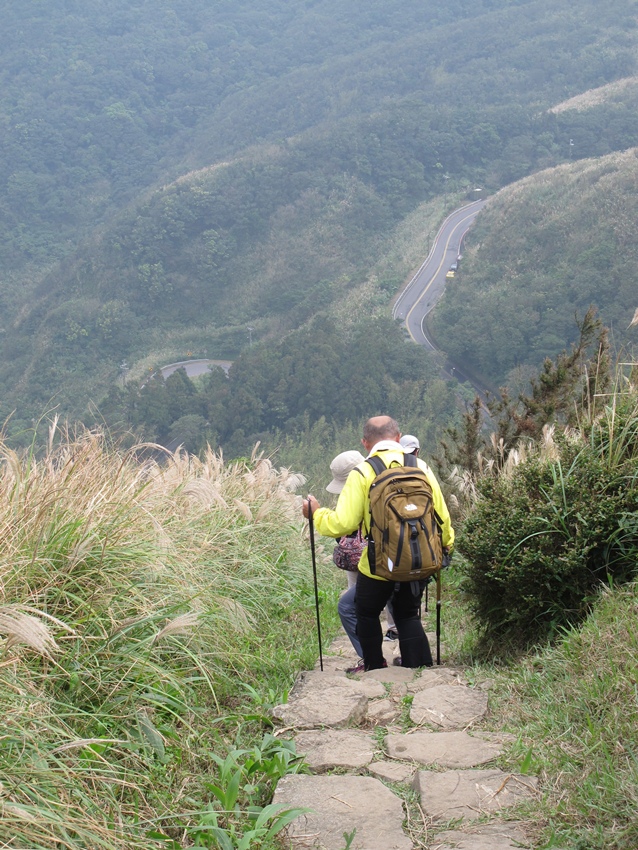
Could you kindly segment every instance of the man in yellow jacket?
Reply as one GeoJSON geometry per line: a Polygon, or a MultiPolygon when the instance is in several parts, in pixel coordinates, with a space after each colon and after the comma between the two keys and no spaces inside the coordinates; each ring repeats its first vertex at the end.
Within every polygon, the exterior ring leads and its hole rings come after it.
{"type": "MultiPolygon", "coordinates": [[[[365,549],[358,566],[355,603],[357,619],[357,635],[362,646],[365,671],[386,666],[382,650],[383,635],[379,615],[391,597],[395,621],[399,637],[402,666],[411,667],[432,666],[432,655],[419,615],[421,599],[426,582],[394,582],[371,574],[367,557],[365,549]]],[[[368,533],[370,525],[369,489],[376,476],[371,464],[363,462],[350,472],[334,510],[322,508],[312,495],[303,503],[303,513],[307,518],[311,507],[316,531],[322,535],[336,538],[354,532],[360,525],[364,535],[368,533]]],[[[399,441],[401,434],[398,424],[390,416],[377,416],[368,420],[364,427],[362,443],[369,457],[380,456],[387,467],[393,462],[403,465],[404,450],[399,441]]],[[[417,463],[425,473],[432,489],[435,510],[441,520],[442,546],[450,553],[455,540],[449,512],[436,477],[424,462],[418,458],[417,463]]]]}

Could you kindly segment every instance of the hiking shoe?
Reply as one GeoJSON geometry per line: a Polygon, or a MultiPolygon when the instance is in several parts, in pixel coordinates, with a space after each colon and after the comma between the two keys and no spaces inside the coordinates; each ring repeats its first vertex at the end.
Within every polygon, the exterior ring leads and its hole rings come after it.
{"type": "Polygon", "coordinates": [[[401,667],[402,665],[402,661],[401,656],[398,656],[393,659],[393,666],[396,666],[401,667]]]}
{"type": "Polygon", "coordinates": [[[399,639],[399,635],[396,629],[391,628],[387,630],[384,640],[389,641],[395,641],[399,639]]]}
{"type": "MultiPolygon", "coordinates": [[[[358,673],[365,672],[365,665],[363,660],[360,660],[357,665],[350,668],[346,668],[345,672],[348,674],[354,674],[358,673]]],[[[383,661],[382,668],[387,668],[387,662],[384,658],[383,661]]]]}

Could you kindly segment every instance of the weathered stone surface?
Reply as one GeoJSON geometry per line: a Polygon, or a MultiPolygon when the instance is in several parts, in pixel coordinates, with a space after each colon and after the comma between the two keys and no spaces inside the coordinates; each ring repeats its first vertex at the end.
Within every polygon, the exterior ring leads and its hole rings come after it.
{"type": "Polygon", "coordinates": [[[347,635],[343,634],[333,640],[332,642],[324,653],[324,660],[331,655],[354,655],[354,650],[350,641],[347,635]]]}
{"type": "Polygon", "coordinates": [[[351,776],[324,776],[290,775],[280,780],[274,796],[274,802],[294,807],[308,807],[314,811],[296,819],[287,828],[285,836],[291,847],[306,850],[311,846],[328,850],[342,850],[345,845],[344,835],[357,828],[351,847],[355,850],[412,850],[412,843],[403,832],[402,825],[404,814],[401,800],[379,781],[373,777],[351,776]]]}
{"type": "Polygon", "coordinates": [[[401,706],[390,699],[371,700],[368,704],[368,722],[380,726],[385,726],[395,721],[401,712],[401,706]]]}
{"type": "Polygon", "coordinates": [[[487,712],[488,697],[486,693],[473,690],[462,685],[437,685],[415,694],[410,713],[411,720],[417,725],[426,723],[444,730],[462,729],[474,722],[481,720],[487,712]]]}
{"type": "Polygon", "coordinates": [[[417,771],[413,785],[419,794],[424,811],[435,820],[448,820],[454,818],[472,819],[513,805],[532,796],[537,786],[537,778],[528,776],[507,774],[499,770],[482,770],[448,771],[441,773],[430,771],[417,771]]]}
{"type": "Polygon", "coordinates": [[[359,769],[369,764],[373,759],[376,747],[375,739],[371,734],[356,730],[331,729],[300,731],[295,737],[297,753],[305,755],[307,763],[314,772],[320,773],[335,768],[359,769]]]}
{"type": "Polygon", "coordinates": [[[412,693],[416,693],[429,688],[444,684],[464,684],[463,678],[460,672],[452,668],[440,667],[434,667],[425,669],[408,684],[408,691],[412,693]]]}
{"type": "Polygon", "coordinates": [[[519,850],[530,847],[523,832],[517,825],[509,822],[501,822],[493,824],[486,824],[461,830],[450,830],[436,836],[430,846],[431,850],[519,850]]]}
{"type": "MultiPolygon", "coordinates": [[[[354,666],[357,662],[358,658],[347,636],[343,633],[333,641],[323,652],[323,664],[324,672],[345,676],[345,672],[346,668],[354,666]]],[[[317,659],[314,669],[320,671],[320,659],[317,659]]]]}
{"type": "MultiPolygon", "coordinates": [[[[358,660],[354,653],[350,656],[332,655],[323,658],[323,674],[336,675],[342,677],[346,676],[346,669],[355,665],[358,660]]],[[[314,669],[321,673],[320,663],[318,660],[314,669]]]]}
{"type": "Polygon", "coordinates": [[[325,671],[312,670],[302,673],[291,691],[288,704],[276,706],[273,710],[273,716],[285,725],[300,729],[310,729],[324,726],[333,728],[360,725],[366,717],[368,700],[383,697],[386,692],[383,684],[373,677],[361,679],[352,679],[325,671]]]}
{"type": "Polygon", "coordinates": [[[418,731],[407,734],[389,734],[385,740],[388,753],[392,758],[409,760],[426,765],[437,765],[450,768],[467,768],[476,767],[491,761],[502,753],[502,737],[492,733],[476,733],[472,736],[463,731],[439,732],[418,731]]]}
{"type": "Polygon", "coordinates": [[[371,762],[368,766],[368,771],[381,779],[392,782],[407,783],[413,779],[415,772],[415,766],[400,762],[394,762],[383,760],[371,762]]]}
{"type": "Polygon", "coordinates": [[[332,682],[324,691],[309,689],[304,695],[291,698],[289,703],[275,706],[272,712],[274,717],[286,726],[301,729],[311,729],[323,726],[330,727],[358,726],[366,719],[368,699],[363,693],[353,691],[348,681],[344,679],[341,684],[332,682]]]}
{"type": "Polygon", "coordinates": [[[415,671],[409,668],[405,668],[392,666],[386,668],[381,668],[358,674],[357,679],[373,679],[379,682],[396,684],[397,683],[409,683],[415,678],[415,671]]]}
{"type": "Polygon", "coordinates": [[[323,672],[314,670],[301,673],[290,694],[290,701],[297,697],[304,696],[311,692],[324,693],[330,688],[334,686],[349,688],[351,692],[364,695],[370,699],[383,697],[386,691],[381,682],[373,675],[374,671],[351,678],[325,671],[323,672]]]}
{"type": "Polygon", "coordinates": [[[404,682],[391,682],[389,688],[389,696],[393,698],[401,699],[408,694],[407,684],[404,682]]]}
{"type": "Polygon", "coordinates": [[[380,725],[386,725],[396,720],[401,711],[401,706],[396,702],[390,699],[370,701],[368,707],[368,721],[380,725]]]}
{"type": "Polygon", "coordinates": [[[370,673],[356,678],[347,680],[352,688],[353,692],[362,693],[370,699],[377,699],[386,695],[386,690],[383,684],[375,676],[370,675],[376,671],[370,671],[370,673]]]}

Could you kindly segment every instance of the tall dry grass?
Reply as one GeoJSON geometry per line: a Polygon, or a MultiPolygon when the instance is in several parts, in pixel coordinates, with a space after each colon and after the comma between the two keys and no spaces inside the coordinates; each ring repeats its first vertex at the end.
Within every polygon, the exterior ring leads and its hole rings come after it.
{"type": "Polygon", "coordinates": [[[128,848],[157,846],[152,837],[158,829],[180,841],[201,796],[202,778],[209,768],[217,728],[237,724],[242,685],[285,681],[313,640],[311,585],[295,490],[304,480],[258,456],[229,464],[211,451],[201,461],[179,453],[161,458],[147,446],[121,453],[99,433],[52,434],[47,453],[22,457],[0,442],[0,712],[5,719],[0,749],[0,845],[10,847],[128,848]],[[286,633],[285,659],[268,651],[268,634],[286,633]]]}

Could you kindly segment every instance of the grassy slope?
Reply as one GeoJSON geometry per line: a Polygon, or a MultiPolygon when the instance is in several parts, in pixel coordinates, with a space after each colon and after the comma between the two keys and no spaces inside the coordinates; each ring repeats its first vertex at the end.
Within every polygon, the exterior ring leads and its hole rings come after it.
{"type": "MultiPolygon", "coordinates": [[[[312,667],[316,654],[315,610],[309,556],[293,491],[301,479],[257,459],[226,465],[211,453],[203,462],[167,457],[162,464],[112,450],[98,436],[85,434],[61,444],[42,460],[20,459],[3,446],[0,485],[2,605],[0,615],[3,654],[0,663],[0,706],[6,722],[0,757],[2,800],[0,843],[16,848],[128,848],[157,846],[153,832],[182,843],[203,823],[247,824],[242,815],[204,815],[215,807],[208,782],[231,787],[215,759],[232,751],[231,775],[247,757],[237,751],[261,742],[268,705],[283,700],[299,668],[312,667]]],[[[266,740],[253,775],[239,773],[255,790],[237,793],[238,811],[250,803],[264,805],[277,774],[280,744],[266,740]]],[[[328,636],[334,625],[333,570],[320,563],[324,626],[328,636]]]]}
{"type": "Polygon", "coordinates": [[[477,645],[463,597],[458,594],[459,573],[453,568],[445,575],[442,618],[445,649],[454,665],[464,667],[471,682],[490,682],[490,721],[492,730],[509,732],[516,737],[499,764],[506,772],[531,774],[540,777],[539,794],[534,801],[510,817],[523,824],[535,847],[557,847],[563,850],[634,850],[638,843],[638,826],[635,815],[638,798],[638,712],[635,690],[638,673],[638,634],[635,623],[638,601],[638,584],[602,591],[583,627],[569,631],[557,642],[505,664],[493,664],[476,652],[477,645]]]}
{"type": "Polygon", "coordinates": [[[494,693],[499,696],[496,712],[519,737],[511,764],[524,764],[541,778],[541,798],[528,815],[529,824],[536,836],[566,850],[633,850],[638,844],[638,824],[636,817],[638,802],[638,708],[636,702],[636,683],[638,676],[638,634],[635,624],[638,602],[638,587],[633,585],[603,593],[593,612],[581,629],[570,633],[555,647],[526,659],[506,675],[498,677],[494,693]]]}

